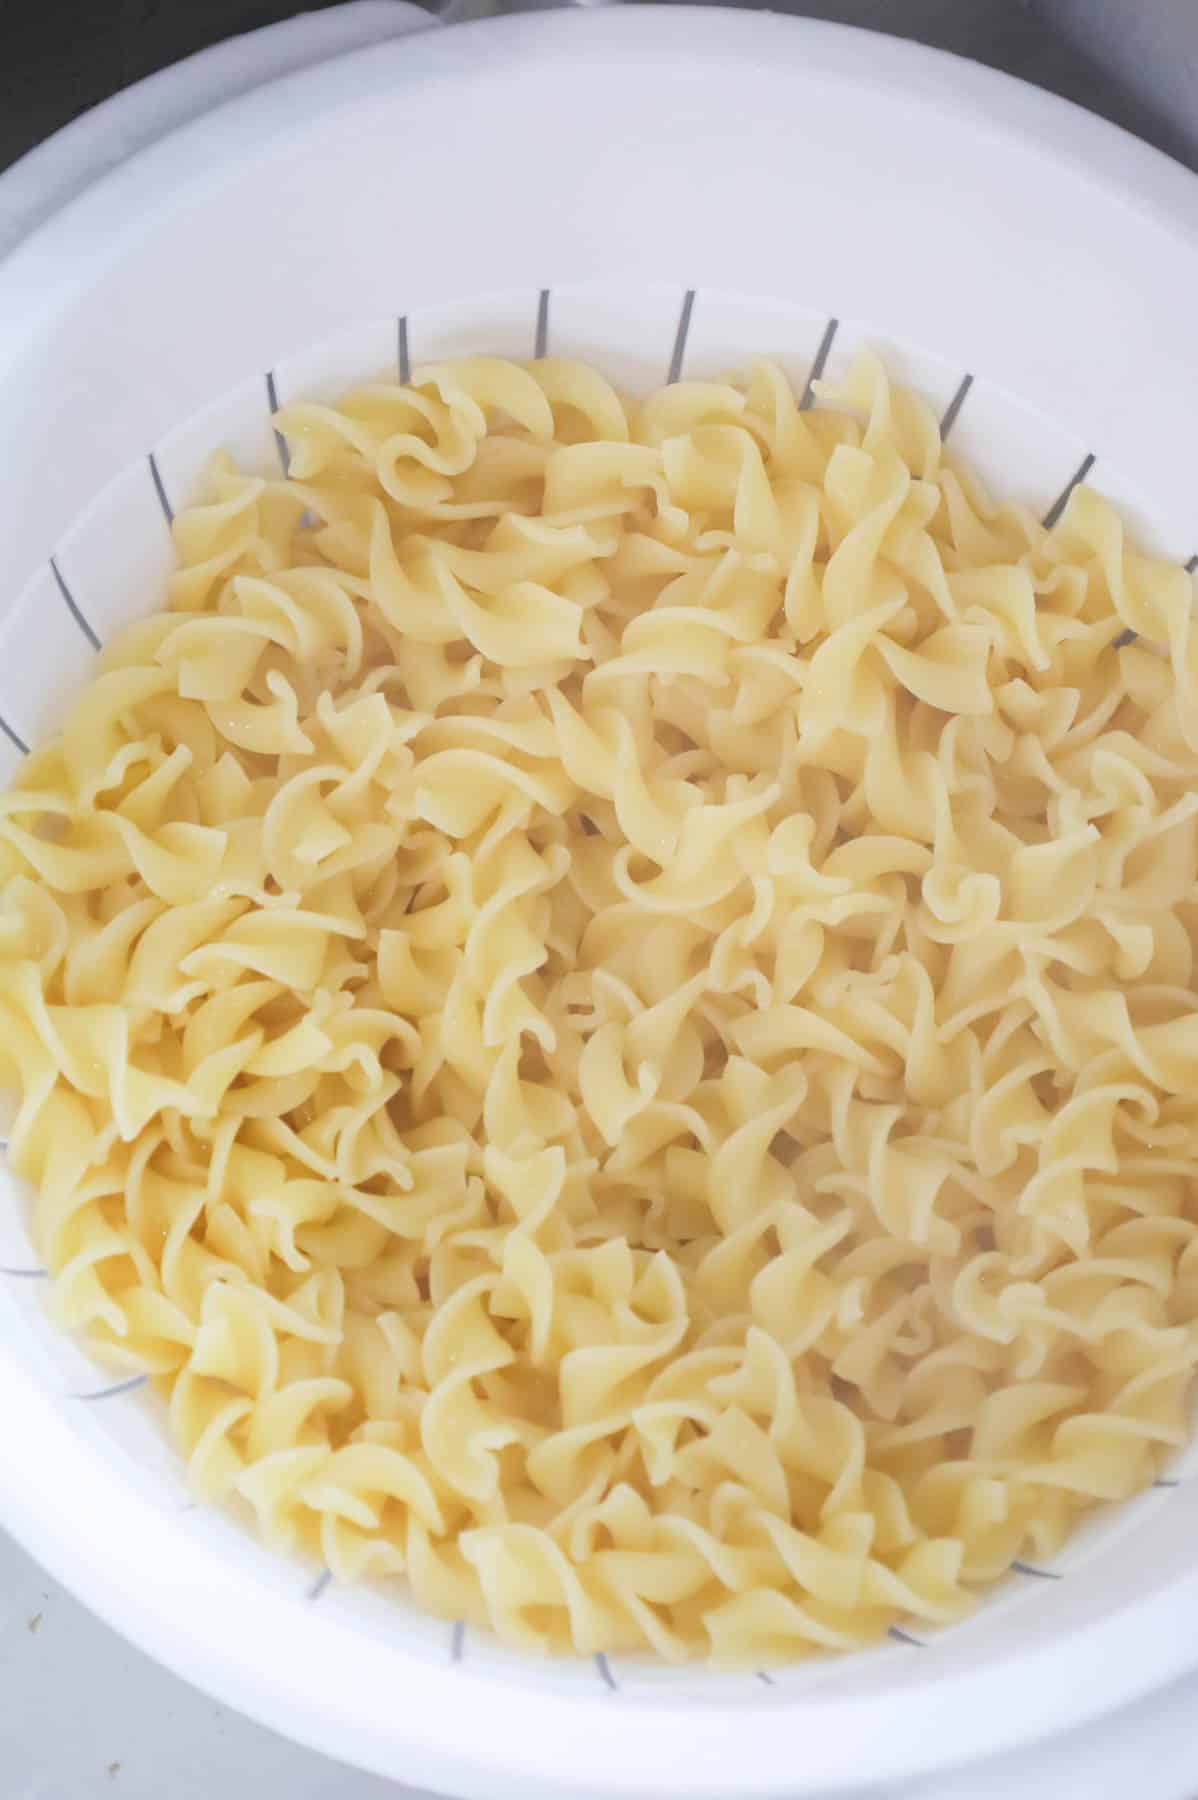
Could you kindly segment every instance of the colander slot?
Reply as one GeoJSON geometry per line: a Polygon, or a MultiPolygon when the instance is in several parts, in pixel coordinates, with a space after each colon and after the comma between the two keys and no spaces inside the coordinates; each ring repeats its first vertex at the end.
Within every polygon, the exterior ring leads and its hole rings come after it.
{"type": "Polygon", "coordinates": [[[1087,453],[1076,471],[1045,514],[1042,521],[1045,527],[1050,529],[1056,525],[1062,515],[1075,488],[1085,481],[1096,462],[1094,453],[1087,453]]]}
{"type": "Polygon", "coordinates": [[[29,746],[7,721],[4,717],[0,714],[0,729],[7,738],[22,755],[29,755],[29,746]]]}
{"type": "Polygon", "coordinates": [[[98,651],[102,648],[101,641],[79,606],[61,572],[55,557],[51,555],[49,565],[60,593],[68,609],[78,626],[93,648],[98,651]]]}
{"type": "Polygon", "coordinates": [[[619,1692],[619,1686],[611,1669],[607,1654],[600,1652],[595,1655],[594,1660],[599,1677],[608,1690],[614,1693],[619,1692]]]}
{"type": "Polygon", "coordinates": [[[667,384],[677,383],[681,378],[683,369],[687,343],[696,294],[696,289],[687,289],[684,295],[667,375],[667,384]]]}
{"type": "MultiPolygon", "coordinates": [[[[279,409],[279,402],[274,371],[273,369],[266,372],[265,380],[269,411],[272,419],[279,409]]],[[[285,478],[289,476],[289,452],[284,436],[275,429],[273,433],[280,465],[285,478]]]]}
{"type": "Polygon", "coordinates": [[[151,450],[148,454],[148,461],[151,477],[168,527],[174,523],[174,511],[166,491],[155,453],[151,450]]]}
{"type": "Polygon", "coordinates": [[[942,442],[946,441],[961,411],[974,380],[972,373],[966,373],[944,412],[940,422],[940,434],[942,442]]]}
{"type": "Polygon", "coordinates": [[[814,403],[814,385],[821,379],[834,343],[840,320],[832,316],[828,321],[818,347],[799,404],[799,411],[809,410],[814,403]]]}
{"type": "Polygon", "coordinates": [[[138,1390],[147,1384],[149,1378],[143,1374],[129,1378],[94,1391],[71,1394],[67,1397],[88,1404],[111,1399],[138,1390]]]}

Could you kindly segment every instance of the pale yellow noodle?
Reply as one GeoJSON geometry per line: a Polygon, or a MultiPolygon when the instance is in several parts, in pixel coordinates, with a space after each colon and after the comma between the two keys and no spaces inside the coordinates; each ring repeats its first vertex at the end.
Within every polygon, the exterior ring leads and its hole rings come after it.
{"type": "Polygon", "coordinates": [[[281,414],[290,480],[252,480],[217,458],[205,502],[179,515],[169,610],[122,633],[57,739],[32,755],[0,807],[0,1071],[20,1096],[10,1162],[37,1190],[35,1226],[62,1319],[117,1368],[152,1375],[200,1493],[249,1506],[269,1542],[317,1553],[339,1578],[403,1573],[420,1605],[530,1647],[756,1663],[869,1643],[897,1619],[951,1622],[1018,1557],[1050,1558],[1084,1510],[1143,1488],[1183,1438],[1198,1305],[1198,656],[1189,576],[1135,552],[1111,508],[1080,487],[1056,529],[988,499],[943,450],[930,412],[867,358],[809,413],[768,363],[727,384],[677,383],[636,408],[579,364],[475,359],[281,414]]]}

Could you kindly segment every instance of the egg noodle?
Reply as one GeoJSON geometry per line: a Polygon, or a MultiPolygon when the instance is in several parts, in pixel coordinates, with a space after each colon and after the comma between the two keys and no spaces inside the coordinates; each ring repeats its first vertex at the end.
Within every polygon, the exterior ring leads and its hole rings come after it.
{"type": "Polygon", "coordinates": [[[199,1493],[248,1506],[270,1544],[316,1553],[339,1579],[403,1573],[418,1605],[526,1647],[756,1663],[867,1644],[896,1621],[950,1622],[1017,1559],[1050,1558],[1084,1509],[1143,1488],[1183,1438],[1198,1305],[1198,666],[1189,575],[1130,549],[1116,513],[1083,487],[1051,530],[1020,505],[995,506],[944,450],[931,412],[866,358],[810,411],[769,363],[732,383],[679,382],[634,405],[582,364],[471,359],[279,414],[290,478],[257,480],[216,458],[203,502],[177,517],[168,609],[121,632],[56,739],[30,757],[0,805],[0,1076],[20,1093],[9,1161],[37,1192],[33,1223],[61,1319],[117,1370],[150,1373],[199,1493]]]}

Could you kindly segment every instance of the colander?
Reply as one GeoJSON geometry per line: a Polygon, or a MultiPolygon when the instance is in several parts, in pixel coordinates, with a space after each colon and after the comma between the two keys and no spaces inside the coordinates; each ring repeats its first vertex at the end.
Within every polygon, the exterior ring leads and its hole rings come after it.
{"type": "MultiPolygon", "coordinates": [[[[1193,406],[1198,360],[1198,186],[1192,176],[1109,125],[989,70],[875,35],[757,13],[632,7],[494,19],[344,56],[219,109],[108,176],[0,266],[0,779],[56,722],[112,630],[158,603],[170,562],[169,521],[219,444],[263,472],[279,466],[271,407],[460,352],[581,355],[633,390],[777,356],[801,388],[868,345],[931,398],[954,442],[996,486],[1051,513],[1082,474],[1122,504],[1146,542],[1184,561],[1198,548],[1193,406]]],[[[906,1776],[1032,1741],[1134,1697],[1198,1661],[1198,1466],[1185,1455],[1147,1496],[1089,1520],[1051,1566],[1021,1564],[969,1622],[938,1634],[898,1625],[882,1647],[850,1658],[731,1675],[623,1658],[538,1662],[414,1611],[399,1588],[338,1589],[314,1568],[267,1553],[235,1518],[193,1505],[147,1385],[105,1374],[50,1326],[18,1185],[0,1178],[0,1518],[53,1573],[118,1628],[176,1671],[295,1738],[390,1776],[483,1800],[816,1795],[906,1776]]]]}

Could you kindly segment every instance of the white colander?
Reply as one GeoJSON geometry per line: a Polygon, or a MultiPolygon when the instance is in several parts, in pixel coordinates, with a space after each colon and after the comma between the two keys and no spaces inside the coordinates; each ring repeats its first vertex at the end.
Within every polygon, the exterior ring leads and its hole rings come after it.
{"type": "MultiPolygon", "coordinates": [[[[0,267],[0,778],[52,727],[113,628],[157,604],[169,564],[168,517],[191,496],[207,452],[224,444],[252,466],[278,467],[269,406],[458,352],[579,354],[634,389],[778,355],[801,387],[869,344],[929,395],[980,472],[1049,512],[1083,470],[1129,512],[1150,542],[1184,560],[1198,547],[1198,480],[1194,450],[1198,188],[1192,176],[1087,114],[980,68],[884,38],[760,14],[624,8],[490,21],[348,55],[222,109],[109,176],[0,267]]],[[[0,1520],[80,1596],[166,1664],[287,1733],[389,1775],[471,1796],[796,1796],[842,1790],[1014,1746],[1098,1713],[1198,1661],[1198,1459],[1185,1457],[1147,1497],[1091,1520],[1050,1567],[1021,1566],[971,1622],[939,1635],[898,1627],[876,1652],[779,1671],[724,1676],[621,1659],[540,1664],[414,1612],[399,1591],[337,1589],[312,1568],[267,1554],[234,1519],[192,1505],[144,1384],[114,1381],[51,1330],[15,1184],[0,1183],[0,1520]]]]}

